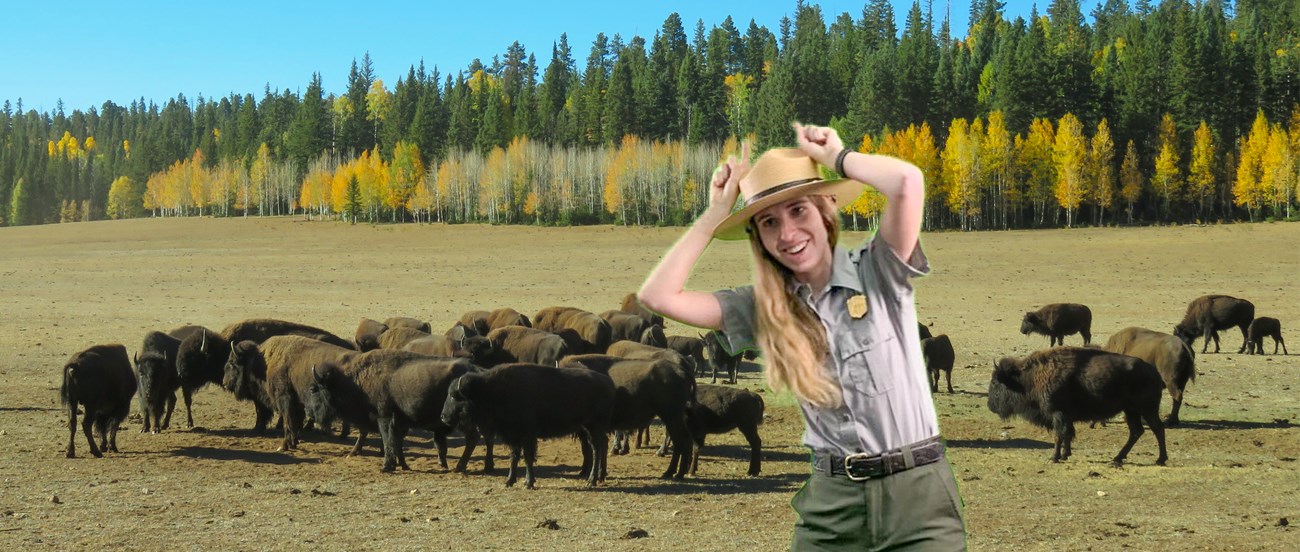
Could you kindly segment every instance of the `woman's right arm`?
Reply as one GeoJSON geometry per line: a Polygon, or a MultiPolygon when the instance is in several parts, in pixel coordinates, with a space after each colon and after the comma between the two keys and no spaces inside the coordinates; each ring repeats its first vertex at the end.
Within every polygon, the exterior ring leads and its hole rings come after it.
{"type": "Polygon", "coordinates": [[[741,159],[730,158],[716,170],[710,184],[710,203],[705,211],[667,253],[645,281],[637,294],[638,300],[647,308],[666,317],[692,326],[709,329],[720,329],[722,325],[722,311],[719,302],[711,293],[685,290],[684,286],[692,269],[711,241],[714,228],[729,215],[739,192],[739,181],[749,169],[749,147],[746,143],[742,148],[741,159]]]}

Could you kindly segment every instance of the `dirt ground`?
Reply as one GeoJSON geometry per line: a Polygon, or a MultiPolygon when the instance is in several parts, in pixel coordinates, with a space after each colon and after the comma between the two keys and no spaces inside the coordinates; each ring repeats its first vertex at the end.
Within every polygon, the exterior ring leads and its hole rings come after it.
{"type": "MultiPolygon", "coordinates": [[[[376,454],[346,458],[347,442],[309,434],[300,452],[277,454],[275,434],[254,435],[252,406],[211,387],[195,395],[195,430],[185,429],[180,407],[169,431],[142,436],[136,407],[118,439],[122,453],[88,458],[83,437],[77,436],[78,459],[65,459],[66,416],[57,399],[59,369],[71,354],[95,343],[120,342],[135,354],[145,333],[196,322],[216,329],[245,318],[272,317],[310,323],[350,337],[361,317],[415,316],[444,329],[464,311],[509,306],[529,314],[549,305],[571,305],[597,312],[617,307],[683,229],[494,227],[429,225],[357,226],[283,218],[143,220],[0,229],[0,548],[7,550],[107,548],[192,549],[786,550],[795,516],[788,503],[809,472],[800,416],[790,397],[764,392],[770,418],[761,429],[764,442],[762,477],[745,477],[748,449],[739,433],[711,438],[697,477],[674,483],[657,478],[667,462],[647,448],[610,460],[608,484],[591,490],[572,477],[581,458],[575,440],[547,441],[539,451],[538,490],[503,487],[504,473],[455,475],[439,468],[424,433],[407,440],[413,472],[383,474],[376,454]],[[638,528],[645,538],[625,538],[638,528]]],[[[971,550],[1300,550],[1300,361],[1299,225],[1279,223],[1230,226],[926,234],[922,239],[935,273],[917,282],[919,315],[953,340],[957,352],[956,393],[934,396],[965,506],[971,550]],[[1211,292],[1253,300],[1259,315],[1279,318],[1297,356],[1236,355],[1242,337],[1234,331],[1224,334],[1223,353],[1198,355],[1198,377],[1188,390],[1181,427],[1168,430],[1169,466],[1154,466],[1155,440],[1146,432],[1121,470],[1107,464],[1127,436],[1123,422],[1079,431],[1071,460],[1052,465],[1049,433],[1017,420],[1002,422],[985,407],[985,392],[994,359],[1045,348],[1048,338],[1017,333],[1022,313],[1050,302],[1084,302],[1094,311],[1094,343],[1131,324],[1169,332],[1192,298],[1211,292]]],[[[708,290],[745,284],[750,278],[745,245],[719,242],[709,249],[690,286],[708,290]]],[[[746,365],[741,386],[763,389],[757,365],[746,365]]],[[[845,242],[858,243],[867,235],[848,232],[845,242]]],[[[506,466],[506,451],[497,448],[497,465],[506,466]]]]}

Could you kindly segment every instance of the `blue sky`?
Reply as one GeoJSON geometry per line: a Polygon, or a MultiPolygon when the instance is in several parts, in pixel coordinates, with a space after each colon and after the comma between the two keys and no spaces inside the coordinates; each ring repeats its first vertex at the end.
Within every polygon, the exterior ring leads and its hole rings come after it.
{"type": "MultiPolygon", "coordinates": [[[[690,38],[698,19],[709,29],[730,15],[743,34],[751,19],[777,33],[781,17],[793,14],[795,0],[618,2],[585,0],[557,3],[531,1],[370,3],[325,1],[117,2],[67,0],[55,3],[33,2],[12,3],[4,8],[6,24],[0,34],[0,101],[23,99],[25,109],[52,111],[61,97],[67,111],[101,105],[107,99],[123,106],[140,97],[160,104],[182,92],[189,99],[250,92],[260,99],[264,87],[302,91],[315,71],[321,74],[326,93],[342,93],[352,61],[369,51],[378,77],[390,87],[422,58],[429,69],[436,65],[444,75],[464,68],[476,57],[487,63],[517,39],[543,68],[550,58],[551,46],[565,32],[580,70],[596,34],[652,37],[670,13],[679,12],[690,38]]],[[[845,11],[859,20],[865,0],[823,0],[809,2],[820,5],[828,24],[845,11]]],[[[958,0],[951,5],[953,35],[965,36],[970,0],[958,0]]],[[[1033,0],[1007,0],[1004,15],[1009,19],[1028,16],[1033,0]]],[[[893,0],[900,27],[913,0],[893,0]]],[[[934,0],[935,21],[942,19],[944,0],[934,0]]],[[[1085,17],[1097,1],[1081,0],[1085,17]]],[[[1045,12],[1048,1],[1037,1],[1039,12],[1045,12]]]]}

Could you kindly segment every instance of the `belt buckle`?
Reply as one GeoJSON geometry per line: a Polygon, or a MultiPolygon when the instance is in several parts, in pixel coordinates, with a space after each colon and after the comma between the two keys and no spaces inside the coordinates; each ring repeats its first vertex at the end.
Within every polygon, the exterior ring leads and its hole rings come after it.
{"type": "Polygon", "coordinates": [[[860,459],[864,460],[871,458],[872,455],[865,453],[858,453],[849,455],[844,458],[844,465],[845,475],[852,481],[865,481],[873,478],[869,475],[859,476],[855,474],[852,465],[852,461],[860,459]]]}

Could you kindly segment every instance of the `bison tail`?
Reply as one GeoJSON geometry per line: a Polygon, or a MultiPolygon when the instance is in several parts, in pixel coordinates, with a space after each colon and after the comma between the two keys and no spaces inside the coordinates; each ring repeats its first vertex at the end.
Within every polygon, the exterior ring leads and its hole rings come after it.
{"type": "Polygon", "coordinates": [[[75,402],[74,398],[75,392],[75,364],[67,364],[63,369],[61,386],[59,393],[61,405],[67,406],[70,405],[75,409],[75,402]]]}

